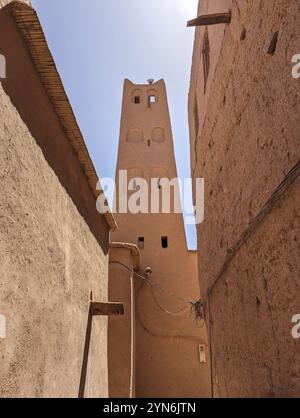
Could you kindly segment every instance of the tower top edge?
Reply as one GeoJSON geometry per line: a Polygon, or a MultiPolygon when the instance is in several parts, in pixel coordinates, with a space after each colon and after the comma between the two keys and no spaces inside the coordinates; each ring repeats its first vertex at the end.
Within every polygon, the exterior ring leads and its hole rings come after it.
{"type": "MultiPolygon", "coordinates": [[[[124,83],[125,84],[129,84],[134,87],[141,88],[146,87],[150,88],[149,87],[161,84],[165,84],[165,83],[164,79],[160,79],[156,81],[154,79],[152,83],[148,82],[144,83],[135,83],[130,80],[131,79],[125,78],[124,83]]],[[[150,78],[149,80],[151,80],[150,78]]]]}

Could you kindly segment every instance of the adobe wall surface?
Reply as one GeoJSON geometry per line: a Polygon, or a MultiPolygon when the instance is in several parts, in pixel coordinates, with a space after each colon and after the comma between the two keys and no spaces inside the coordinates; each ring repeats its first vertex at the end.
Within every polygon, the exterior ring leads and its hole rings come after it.
{"type": "MultiPolygon", "coordinates": [[[[153,283],[164,287],[167,292],[161,291],[155,287],[151,287],[141,280],[137,282],[135,290],[136,300],[137,369],[136,378],[136,389],[138,397],[179,398],[205,398],[211,396],[209,373],[210,368],[206,329],[202,322],[197,323],[189,306],[184,302],[170,296],[168,290],[178,295],[196,300],[199,295],[187,282],[192,278],[197,278],[197,265],[196,254],[186,251],[176,260],[173,256],[174,266],[167,257],[160,259],[160,276],[152,276],[153,283]],[[200,363],[199,350],[200,345],[205,346],[205,363],[200,363]],[[174,281],[174,287],[170,282],[168,288],[166,279],[171,277],[174,281]],[[178,284],[181,283],[181,290],[178,284]]],[[[158,264],[154,264],[154,255],[148,264],[157,268],[158,264]]],[[[144,270],[140,273],[145,275],[144,270]]]]}
{"type": "Polygon", "coordinates": [[[109,317],[108,322],[108,368],[109,396],[113,398],[129,398],[135,396],[135,317],[134,294],[134,281],[135,279],[131,273],[119,264],[114,263],[121,263],[133,271],[133,261],[130,249],[126,248],[115,248],[111,247],[109,257],[110,264],[109,267],[109,302],[121,302],[124,306],[124,315],[117,317],[109,317]]]}
{"type": "MultiPolygon", "coordinates": [[[[292,55],[299,53],[300,37],[298,29],[300,17],[300,4],[292,0],[260,1],[216,1],[201,1],[199,14],[222,12],[232,9],[232,21],[230,25],[216,25],[208,28],[210,43],[210,71],[205,95],[203,77],[202,48],[205,28],[197,28],[196,33],[189,102],[192,171],[194,177],[205,177],[206,220],[198,227],[200,287],[204,296],[217,277],[232,247],[286,175],[300,158],[300,108],[299,81],[292,78],[292,55]],[[277,48],[274,55],[266,54],[265,48],[273,31],[279,31],[277,48]]],[[[234,258],[227,272],[220,278],[211,295],[213,366],[215,396],[296,396],[300,389],[300,344],[291,338],[291,317],[300,311],[299,208],[299,180],[289,190],[267,218],[234,258]]]]}
{"type": "MultiPolygon", "coordinates": [[[[77,397],[78,393],[91,290],[95,301],[107,301],[107,258],[54,173],[45,160],[43,155],[0,84],[0,174],[1,184],[0,207],[0,249],[1,253],[0,276],[0,313],[6,317],[6,339],[0,339],[0,397],[77,397]]],[[[86,396],[107,396],[107,318],[98,317],[93,320],[93,329],[87,379],[86,396]]]]}
{"type": "MultiPolygon", "coordinates": [[[[54,110],[53,105],[47,94],[47,92],[35,67],[26,42],[18,28],[9,7],[0,10],[0,53],[6,57],[6,78],[1,80],[4,91],[10,98],[37,143],[41,147],[44,157],[55,172],[59,180],[73,201],[79,212],[83,217],[105,253],[108,253],[108,244],[109,228],[104,217],[99,214],[96,208],[95,197],[72,145],[66,134],[63,124],[54,110]]],[[[38,45],[36,45],[36,56],[40,53],[38,45]]],[[[47,76],[51,79],[51,75],[47,76]]]]}
{"type": "Polygon", "coordinates": [[[299,397],[300,389],[300,353],[299,340],[293,340],[291,333],[291,317],[300,311],[300,286],[299,273],[300,269],[299,248],[300,229],[299,224],[300,214],[299,193],[300,179],[299,178],[284,198],[276,207],[263,225],[241,250],[230,267],[224,279],[218,282],[212,295],[211,318],[214,324],[212,342],[214,349],[213,360],[214,364],[215,394],[220,396],[267,397],[299,397]]]}

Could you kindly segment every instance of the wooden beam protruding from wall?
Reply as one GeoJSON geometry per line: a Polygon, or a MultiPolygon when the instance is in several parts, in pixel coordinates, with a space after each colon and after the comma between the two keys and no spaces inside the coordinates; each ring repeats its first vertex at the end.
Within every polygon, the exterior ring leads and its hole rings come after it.
{"type": "Polygon", "coordinates": [[[227,12],[225,13],[219,13],[199,16],[196,18],[187,22],[187,27],[204,26],[220,24],[229,24],[231,21],[231,12],[227,12]]]}
{"type": "Polygon", "coordinates": [[[94,302],[90,302],[87,325],[85,341],[83,357],[79,387],[79,391],[78,398],[84,398],[86,382],[87,371],[88,365],[88,361],[92,331],[92,326],[93,316],[103,316],[120,315],[124,315],[124,305],[121,303],[108,303],[94,302]]]}
{"type": "Polygon", "coordinates": [[[91,312],[92,316],[99,316],[124,315],[124,305],[121,303],[105,303],[91,302],[91,312]]]}

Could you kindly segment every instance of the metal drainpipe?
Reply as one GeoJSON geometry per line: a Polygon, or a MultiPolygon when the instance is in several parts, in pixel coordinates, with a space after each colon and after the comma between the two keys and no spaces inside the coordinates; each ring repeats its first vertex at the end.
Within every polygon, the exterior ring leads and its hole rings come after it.
{"type": "Polygon", "coordinates": [[[135,364],[135,307],[134,300],[135,302],[134,293],[134,289],[133,270],[130,275],[131,297],[131,363],[130,378],[129,397],[132,398],[133,398],[134,374],[135,372],[134,362],[135,364]]]}

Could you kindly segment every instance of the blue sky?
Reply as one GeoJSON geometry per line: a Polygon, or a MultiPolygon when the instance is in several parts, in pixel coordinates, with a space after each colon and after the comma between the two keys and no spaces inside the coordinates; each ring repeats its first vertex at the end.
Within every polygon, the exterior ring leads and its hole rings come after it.
{"type": "MultiPolygon", "coordinates": [[[[57,66],[97,172],[100,177],[114,177],[118,143],[123,82],[126,77],[135,83],[145,83],[148,78],[164,79],[167,86],[174,140],[176,158],[179,177],[190,177],[190,164],[187,103],[194,34],[194,29],[186,27],[186,21],[196,16],[198,0],[32,0],[33,5],[37,11],[57,66]]],[[[189,247],[196,248],[196,236],[193,226],[186,227],[189,247]]]]}

